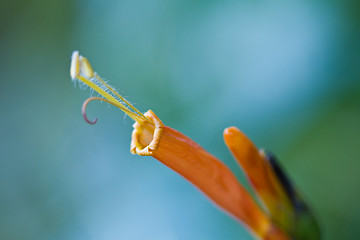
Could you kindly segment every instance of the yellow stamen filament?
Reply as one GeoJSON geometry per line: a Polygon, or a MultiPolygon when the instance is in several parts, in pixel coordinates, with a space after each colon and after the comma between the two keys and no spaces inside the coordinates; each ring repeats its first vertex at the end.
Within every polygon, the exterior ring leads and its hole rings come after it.
{"type": "Polygon", "coordinates": [[[93,98],[84,105],[86,109],[86,107],[88,102],[95,100],[100,100],[100,99],[117,107],[120,109],[135,121],[140,123],[145,122],[152,124],[145,116],[128,101],[123,97],[108,84],[99,76],[94,72],[88,60],[84,57],[80,55],[78,51],[74,51],[72,55],[71,65],[70,70],[70,75],[73,80],[77,79],[98,93],[105,98],[93,98]]]}
{"type": "Polygon", "coordinates": [[[105,86],[112,92],[122,101],[126,104],[132,109],[140,116],[145,116],[137,109],[128,101],[123,97],[109,85],[97,75],[96,74],[96,78],[105,86]]]}
{"type": "Polygon", "coordinates": [[[84,117],[85,120],[90,124],[95,124],[97,121],[97,119],[96,119],[92,121],[88,120],[86,113],[86,108],[89,102],[96,100],[103,101],[108,103],[121,109],[127,114],[130,116],[129,114],[134,114],[129,110],[127,108],[123,109],[123,106],[119,105],[120,104],[115,103],[103,98],[99,97],[90,97],[92,98],[88,98],[83,104],[82,109],[82,113],[84,117]]]}

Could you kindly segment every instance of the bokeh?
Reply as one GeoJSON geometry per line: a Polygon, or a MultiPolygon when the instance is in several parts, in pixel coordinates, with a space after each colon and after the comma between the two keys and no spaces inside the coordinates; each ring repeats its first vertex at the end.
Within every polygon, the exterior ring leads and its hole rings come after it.
{"type": "Polygon", "coordinates": [[[153,109],[165,124],[181,131],[223,160],[247,187],[246,180],[223,143],[222,132],[224,128],[233,125],[239,127],[258,145],[274,152],[318,217],[325,239],[360,239],[360,155],[360,2],[355,0],[333,1],[280,0],[274,1],[211,1],[77,0],[32,0],[0,0],[0,157],[0,239],[8,240],[33,239],[95,239],[154,239],[158,240],[209,239],[254,239],[243,226],[222,212],[194,187],[181,177],[152,158],[130,155],[129,148],[132,121],[117,109],[101,103],[91,103],[87,111],[90,118],[99,117],[98,124],[91,126],[84,122],[80,113],[81,104],[91,93],[72,83],[69,76],[70,55],[74,49],[89,59],[95,70],[141,110],[153,109]]]}

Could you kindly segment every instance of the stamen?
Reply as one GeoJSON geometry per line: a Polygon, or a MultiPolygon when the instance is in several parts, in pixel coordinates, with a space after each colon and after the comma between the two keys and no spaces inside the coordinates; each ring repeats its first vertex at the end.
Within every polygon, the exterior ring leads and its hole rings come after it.
{"type": "Polygon", "coordinates": [[[132,109],[139,115],[145,117],[143,118],[147,118],[137,109],[128,101],[124,98],[116,91],[102,79],[97,75],[95,77],[105,86],[120,99],[132,109]]]}
{"type": "Polygon", "coordinates": [[[144,121],[141,119],[139,119],[139,117],[128,109],[127,108],[123,109],[122,109],[124,106],[118,104],[108,100],[104,98],[98,97],[91,97],[86,100],[85,101],[82,106],[82,114],[86,122],[93,125],[94,124],[97,122],[97,118],[92,121],[91,121],[87,118],[86,111],[86,110],[88,103],[94,100],[96,100],[103,101],[119,108],[124,111],[127,115],[137,122],[141,123],[144,121]]]}
{"type": "Polygon", "coordinates": [[[91,121],[86,117],[85,110],[86,106],[90,101],[95,100],[101,100],[111,104],[121,109],[124,113],[128,115],[135,121],[140,123],[147,122],[153,125],[153,123],[146,117],[128,101],[124,98],[94,72],[88,60],[84,57],[80,55],[78,51],[73,51],[70,70],[71,77],[73,80],[77,79],[91,88],[104,97],[105,98],[90,98],[84,102],[83,109],[83,114],[86,121],[90,124],[95,124],[97,120],[91,121]]]}

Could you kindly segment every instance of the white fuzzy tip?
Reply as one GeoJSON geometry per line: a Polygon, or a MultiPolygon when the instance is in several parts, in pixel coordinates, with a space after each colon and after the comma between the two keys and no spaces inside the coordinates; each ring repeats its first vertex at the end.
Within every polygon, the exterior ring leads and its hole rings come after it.
{"type": "Polygon", "coordinates": [[[80,73],[80,66],[79,51],[74,51],[72,54],[71,60],[70,71],[70,75],[73,81],[74,80],[75,80],[80,73]]]}

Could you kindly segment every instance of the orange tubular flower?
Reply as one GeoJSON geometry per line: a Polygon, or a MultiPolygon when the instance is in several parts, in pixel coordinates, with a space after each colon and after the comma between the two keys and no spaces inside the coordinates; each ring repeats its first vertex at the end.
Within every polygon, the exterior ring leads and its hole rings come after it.
{"type": "Polygon", "coordinates": [[[245,188],[239,183],[234,175],[228,167],[215,157],[202,148],[200,145],[181,133],[169,127],[163,125],[159,118],[150,110],[144,115],[154,122],[154,124],[144,123],[146,124],[135,123],[131,143],[131,152],[136,154],[152,156],[184,177],[197,187],[215,203],[223,209],[248,226],[256,235],[262,239],[288,239],[271,221],[267,215],[262,211],[245,188]]]}
{"type": "Polygon", "coordinates": [[[259,151],[253,143],[238,129],[234,127],[225,128],[224,135],[225,142],[237,161],[243,168],[249,180],[260,198],[268,209],[271,217],[274,222],[290,236],[294,239],[301,240],[317,240],[321,239],[321,231],[318,223],[313,213],[285,173],[272,154],[265,155],[264,151],[259,151]]]}
{"type": "Polygon", "coordinates": [[[274,220],[289,231],[288,226],[293,226],[294,216],[294,210],[288,197],[282,186],[270,165],[263,151],[259,151],[256,147],[240,130],[235,127],[230,127],[224,130],[224,139],[226,144],[234,157],[242,167],[248,178],[258,195],[260,199],[262,199],[272,216],[274,220]]]}
{"type": "Polygon", "coordinates": [[[293,237],[297,239],[320,239],[318,238],[307,238],[308,230],[313,216],[308,214],[307,207],[282,174],[281,169],[274,169],[263,152],[259,151],[247,137],[235,127],[225,129],[224,134],[225,143],[243,168],[259,197],[266,206],[268,211],[263,210],[256,202],[251,195],[242,185],[227,166],[188,137],[177,131],[164,125],[156,115],[150,110],[143,114],[133,106],[95,73],[87,59],[75,51],[72,57],[70,73],[73,80],[78,79],[80,83],[90,87],[103,97],[92,97],[84,102],[82,110],[85,120],[92,125],[97,121],[89,121],[85,112],[88,103],[93,100],[101,100],[118,107],[134,120],[131,144],[131,153],[143,156],[151,156],[158,160],[181,175],[193,184],[218,206],[244,224],[257,238],[267,240],[289,240],[293,237]]]}

